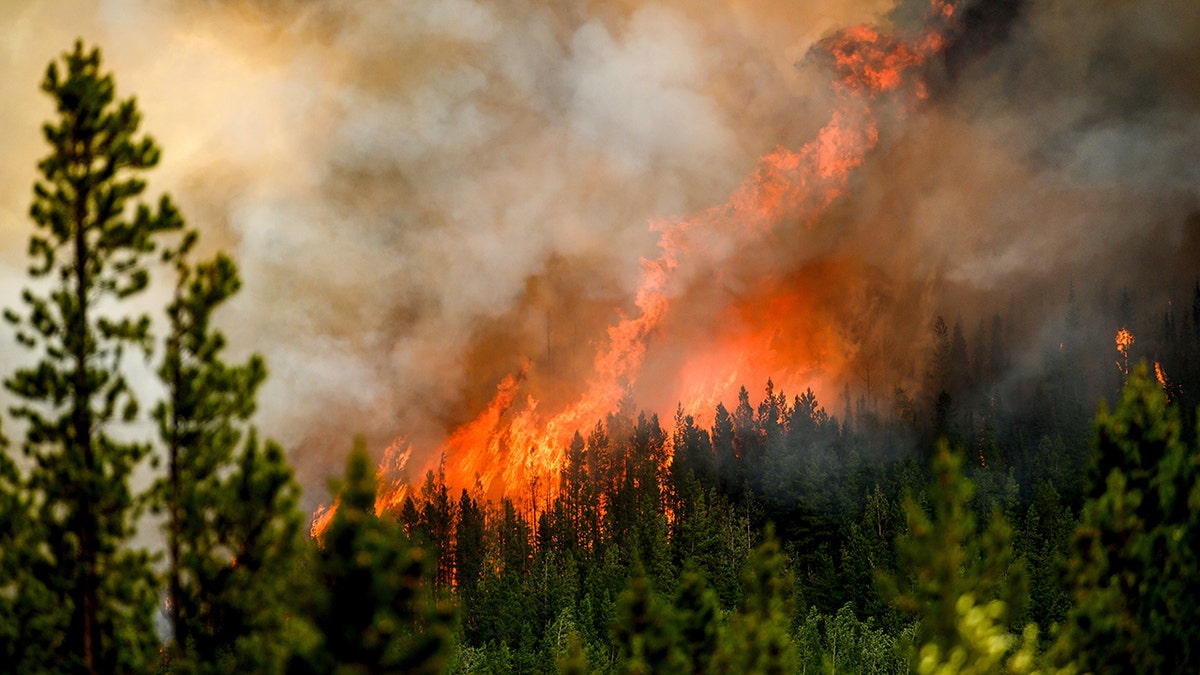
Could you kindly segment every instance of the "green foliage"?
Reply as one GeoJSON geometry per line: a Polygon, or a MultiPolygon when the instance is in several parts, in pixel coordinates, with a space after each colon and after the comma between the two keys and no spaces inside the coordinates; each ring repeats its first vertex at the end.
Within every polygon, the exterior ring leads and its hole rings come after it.
{"type": "Polygon", "coordinates": [[[586,675],[591,672],[589,663],[581,639],[577,633],[573,633],[569,636],[566,650],[559,658],[557,662],[558,672],[562,675],[586,675]]]}
{"type": "Polygon", "coordinates": [[[728,631],[715,657],[716,666],[719,672],[792,673],[797,670],[797,650],[791,636],[791,628],[794,612],[794,580],[787,561],[774,537],[773,528],[768,527],[764,541],[753,551],[743,573],[743,600],[729,618],[728,631]]]}
{"type": "Polygon", "coordinates": [[[933,463],[934,482],[928,490],[932,513],[928,513],[910,496],[904,501],[908,532],[897,539],[897,555],[907,579],[883,578],[883,583],[899,607],[920,619],[915,665],[920,672],[1001,672],[1008,667],[1021,673],[1032,652],[1032,635],[1021,641],[1009,634],[1010,618],[1019,612],[1028,592],[1023,563],[1013,558],[1011,528],[998,510],[994,511],[988,528],[982,534],[976,531],[974,515],[969,507],[975,487],[962,474],[962,457],[940,442],[933,463]]]}
{"type": "Polygon", "coordinates": [[[958,596],[954,604],[955,630],[958,638],[951,643],[927,642],[920,647],[915,670],[922,675],[980,675],[989,674],[1021,675],[1041,672],[1037,658],[1037,630],[1031,623],[1019,639],[1009,633],[1005,625],[1008,608],[1001,600],[993,600],[980,605],[972,594],[958,596]]]}
{"type": "Polygon", "coordinates": [[[1200,655],[1195,648],[1200,617],[1200,454],[1182,442],[1178,414],[1141,363],[1132,374],[1115,409],[1110,413],[1102,406],[1096,422],[1096,452],[1088,495],[1074,541],[1074,554],[1070,566],[1075,603],[1057,653],[1062,660],[1075,660],[1084,671],[1168,673],[1196,671],[1200,655]]]}
{"type": "Polygon", "coordinates": [[[116,102],[113,78],[101,71],[100,52],[77,45],[48,68],[41,87],[54,101],[58,120],[43,127],[52,152],[40,162],[30,214],[38,231],[30,238],[31,276],[39,283],[23,292],[24,313],[6,309],[5,318],[16,326],[18,342],[39,354],[37,364],[16,370],[4,383],[20,401],[10,411],[28,427],[22,448],[33,464],[26,486],[34,496],[37,538],[47,547],[37,555],[46,562],[30,569],[54,607],[39,624],[46,632],[63,632],[59,662],[63,669],[90,672],[144,671],[156,658],[157,646],[151,621],[155,601],[148,555],[122,546],[132,534],[135,499],[128,486],[129,476],[149,446],[118,441],[108,433],[112,422],[133,420],[139,408],[123,373],[122,359],[127,347],[149,349],[151,320],[144,313],[116,314],[111,310],[146,288],[150,276],[144,261],[162,234],[178,230],[182,223],[170,199],[163,197],[155,209],[135,202],[145,188],[141,173],[157,164],[160,152],[151,138],[137,136],[140,117],[133,99],[116,102]]]}
{"type": "Polygon", "coordinates": [[[226,338],[212,327],[212,313],[238,290],[241,284],[233,260],[222,254],[196,265],[188,256],[197,240],[197,232],[186,231],[179,247],[163,256],[174,265],[177,275],[174,297],[167,309],[169,332],[158,373],[168,392],[153,412],[167,453],[168,473],[155,486],[156,502],[165,509],[168,550],[168,596],[174,640],[171,667],[177,672],[281,672],[288,656],[288,640],[283,637],[295,608],[296,570],[303,553],[303,517],[298,509],[299,491],[279,446],[269,442],[261,449],[252,431],[248,436],[244,428],[255,407],[256,391],[267,375],[262,358],[254,354],[244,364],[230,365],[221,358],[226,338]]]}
{"type": "Polygon", "coordinates": [[[714,657],[719,646],[723,618],[716,595],[706,582],[702,574],[689,570],[682,575],[673,602],[673,612],[676,618],[683,669],[688,672],[702,673],[711,672],[714,657]]]}
{"type": "Polygon", "coordinates": [[[298,509],[299,491],[279,445],[269,441],[261,447],[253,433],[242,446],[227,478],[210,483],[209,502],[203,512],[209,520],[183,548],[181,596],[189,640],[177,663],[176,672],[259,673],[282,672],[300,636],[309,630],[298,600],[306,590],[301,573],[305,549],[303,516],[298,509]]]}
{"type": "Polygon", "coordinates": [[[1030,589],[1029,619],[1037,623],[1042,632],[1047,632],[1054,626],[1063,624],[1071,605],[1069,594],[1062,579],[1065,562],[1069,554],[1076,518],[1068,507],[1063,505],[1058,492],[1049,482],[1044,481],[1035,489],[1035,496],[1026,513],[1023,524],[1014,542],[1014,551],[1027,561],[1030,589]]]}
{"type": "MultiPolygon", "coordinates": [[[[15,463],[5,453],[0,453],[0,578],[3,584],[0,588],[0,661],[17,672],[55,672],[58,668],[55,663],[64,638],[62,627],[69,618],[70,608],[62,606],[43,581],[52,571],[40,523],[34,516],[32,498],[24,487],[15,463]]],[[[7,452],[7,442],[0,437],[0,443],[7,452]]]]}
{"type": "Polygon", "coordinates": [[[654,593],[649,580],[639,564],[635,567],[628,586],[618,600],[613,626],[613,637],[619,651],[618,672],[630,674],[666,672],[682,672],[685,658],[678,648],[679,639],[670,606],[654,593]]]}
{"type": "Polygon", "coordinates": [[[897,646],[901,638],[875,626],[872,620],[860,621],[849,602],[832,615],[822,615],[815,608],[811,608],[805,619],[797,628],[795,635],[801,665],[799,673],[908,673],[908,665],[897,646]]]}
{"type": "Polygon", "coordinates": [[[346,479],[341,487],[338,507],[311,562],[317,585],[311,589],[309,613],[319,636],[294,666],[296,671],[318,673],[437,673],[446,666],[452,619],[449,609],[432,601],[428,557],[422,549],[412,546],[398,523],[386,515],[375,514],[376,481],[363,439],[357,439],[347,462],[346,479]]]}

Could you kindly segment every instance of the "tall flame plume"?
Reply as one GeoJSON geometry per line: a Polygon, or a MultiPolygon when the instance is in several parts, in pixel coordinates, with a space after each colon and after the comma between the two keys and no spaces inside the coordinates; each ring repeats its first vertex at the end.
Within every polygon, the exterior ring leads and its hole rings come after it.
{"type": "MultiPolygon", "coordinates": [[[[846,191],[853,172],[877,144],[880,131],[871,105],[880,95],[903,90],[918,100],[927,96],[920,75],[920,68],[943,49],[955,15],[955,2],[932,0],[926,29],[908,39],[887,35],[868,25],[854,26],[822,41],[816,48],[830,62],[838,78],[832,84],[836,105],[830,118],[811,140],[796,151],[780,147],[759,159],[753,173],[721,204],[685,218],[660,218],[649,224],[659,235],[657,257],[642,260],[632,316],[622,316],[607,329],[606,339],[593,358],[592,371],[580,396],[557,411],[545,411],[536,397],[522,392],[530,362],[504,378],[483,411],[449,435],[424,470],[441,470],[448,487],[478,490],[492,498],[535,484],[556,492],[570,436],[589,429],[617,409],[642,372],[648,351],[672,309],[672,301],[697,274],[689,261],[702,257],[705,242],[728,242],[737,250],[758,242],[784,221],[810,223],[846,191]]],[[[769,318],[751,319],[749,327],[711,345],[710,354],[690,355],[677,374],[687,398],[681,405],[693,412],[730,399],[748,378],[767,379],[777,331],[769,318]]],[[[376,508],[380,513],[399,507],[410,488],[404,471],[412,450],[399,439],[385,455],[379,471],[380,485],[376,508]]],[[[837,351],[836,337],[807,341],[809,353],[787,353],[787,358],[809,372],[837,351]]],[[[322,508],[314,519],[313,534],[318,536],[336,508],[322,508]]],[[[804,299],[782,295],[777,302],[802,303],[804,299]]]]}

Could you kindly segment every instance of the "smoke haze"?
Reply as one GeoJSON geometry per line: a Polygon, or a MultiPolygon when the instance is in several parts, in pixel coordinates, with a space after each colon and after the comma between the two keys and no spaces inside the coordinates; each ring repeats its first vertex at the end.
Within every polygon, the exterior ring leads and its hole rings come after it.
{"type": "MultiPolygon", "coordinates": [[[[837,29],[865,22],[912,31],[927,3],[742,1],[572,2],[185,0],[6,1],[0,16],[0,285],[5,305],[15,305],[24,276],[30,187],[45,147],[38,130],[53,111],[37,88],[47,63],[80,38],[101,48],[122,96],[137,96],[147,130],[165,150],[148,192],[170,191],[208,246],[229,249],[241,265],[245,289],[221,317],[237,354],[262,351],[272,374],[260,397],[259,425],[290,448],[304,484],[319,491],[359,432],[380,448],[402,433],[418,448],[431,448],[488,402],[503,377],[528,365],[527,387],[549,401],[568,400],[583,383],[617,313],[631,314],[643,259],[657,255],[654,219],[697,212],[724,201],[766,152],[804,144],[829,117],[831,73],[809,49],[837,29]]],[[[1078,293],[1097,345],[1111,344],[1117,294],[1128,287],[1149,311],[1160,312],[1200,271],[1200,7],[1195,0],[986,0],[970,6],[952,52],[928,69],[928,96],[911,109],[897,104],[880,117],[880,146],[852,178],[848,192],[815,221],[783,222],[757,245],[739,247],[715,238],[674,291],[677,307],[651,343],[635,397],[640,404],[673,410],[683,361],[698,349],[728,345],[739,326],[775,322],[781,353],[810,355],[797,366],[831,408],[845,383],[860,390],[870,370],[878,388],[916,385],[934,314],[959,315],[968,329],[999,310],[1029,317],[1016,339],[1034,353],[1055,336],[1070,287],[1078,293]]]]}

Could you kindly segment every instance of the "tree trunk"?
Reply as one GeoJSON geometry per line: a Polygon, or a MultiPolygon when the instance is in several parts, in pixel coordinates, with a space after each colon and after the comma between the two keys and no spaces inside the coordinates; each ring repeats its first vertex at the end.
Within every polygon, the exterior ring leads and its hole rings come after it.
{"type": "Polygon", "coordinates": [[[79,161],[85,168],[76,186],[74,210],[75,295],[78,304],[71,331],[75,339],[74,356],[72,425],[83,468],[82,486],[73,493],[76,503],[70,506],[75,512],[76,534],[78,538],[81,573],[79,586],[76,591],[73,625],[81,632],[75,637],[84,672],[90,675],[98,673],[96,651],[99,642],[98,609],[98,526],[93,487],[98,479],[93,443],[87,361],[88,262],[87,239],[87,203],[90,197],[90,187],[87,183],[93,160],[90,147],[86,147],[79,161]]]}

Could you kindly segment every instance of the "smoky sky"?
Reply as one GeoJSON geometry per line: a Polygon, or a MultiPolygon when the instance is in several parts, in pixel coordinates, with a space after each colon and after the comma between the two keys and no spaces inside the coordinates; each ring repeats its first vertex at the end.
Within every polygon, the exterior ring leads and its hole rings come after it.
{"type": "MultiPolygon", "coordinates": [[[[354,433],[364,433],[378,449],[400,434],[427,448],[480,409],[501,378],[528,363],[531,388],[568,400],[616,317],[633,309],[642,259],[657,255],[654,218],[694,213],[724,201],[764,153],[809,141],[834,106],[826,65],[808,53],[823,37],[860,22],[903,31],[921,22],[922,2],[702,2],[695,0],[588,2],[185,0],[7,1],[0,18],[0,292],[15,306],[24,275],[30,189],[44,145],[38,129],[52,111],[37,87],[47,63],[79,37],[101,48],[123,96],[135,95],[165,158],[150,178],[150,194],[169,190],[210,248],[226,248],[240,263],[245,289],[220,317],[235,355],[263,352],[272,374],[260,397],[259,426],[289,448],[301,479],[316,490],[340,465],[354,433]]],[[[1025,315],[1024,345],[1052,341],[1069,288],[1088,303],[1095,332],[1108,342],[1113,320],[1105,303],[1128,287],[1154,312],[1198,274],[1196,211],[1200,210],[1200,8],[1193,0],[1028,0],[975,3],[950,55],[927,67],[928,97],[881,111],[879,145],[853,177],[846,193],[815,221],[783,222],[760,245],[706,254],[703,263],[720,272],[721,289],[696,281],[679,290],[680,307],[648,354],[669,363],[674,335],[693,337],[723,313],[705,309],[759,289],[804,285],[848,352],[833,379],[858,388],[875,354],[899,354],[885,378],[912,386],[937,313],[962,319],[969,330],[996,311],[1025,315]]],[[[649,377],[671,377],[671,368],[647,362],[649,377]]]]}

